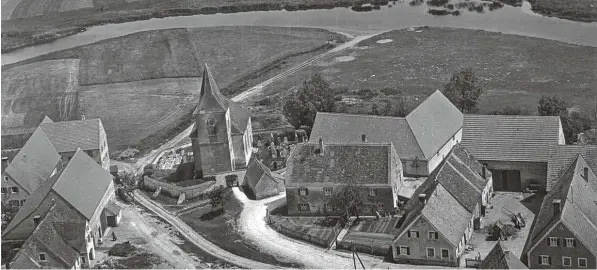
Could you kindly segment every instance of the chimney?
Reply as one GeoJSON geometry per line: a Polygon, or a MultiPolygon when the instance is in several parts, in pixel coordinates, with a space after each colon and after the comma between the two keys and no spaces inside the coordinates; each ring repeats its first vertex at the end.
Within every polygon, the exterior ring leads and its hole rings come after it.
{"type": "Polygon", "coordinates": [[[482,168],[482,175],[483,179],[487,179],[486,172],[486,168],[484,165],[482,168]]]}
{"type": "Polygon", "coordinates": [[[552,202],[554,210],[554,216],[558,216],[561,212],[561,200],[559,199],[554,199],[552,202]]]}
{"type": "Polygon", "coordinates": [[[85,115],[81,115],[81,120],[85,120],[85,115]]]}
{"type": "Polygon", "coordinates": [[[366,143],[367,142],[367,138],[366,134],[362,134],[362,142],[366,143]]]}
{"type": "Polygon", "coordinates": [[[507,256],[507,254],[508,256],[510,252],[509,249],[504,249],[503,252],[503,254],[507,256]]]}
{"type": "Polygon", "coordinates": [[[583,177],[587,182],[588,180],[589,173],[589,169],[588,167],[584,167],[583,172],[583,177]]]}
{"type": "Polygon", "coordinates": [[[421,203],[425,204],[426,202],[426,194],[422,193],[418,195],[418,198],[421,203]]]}
{"type": "Polygon", "coordinates": [[[323,157],[324,153],[324,147],[322,138],[320,136],[319,141],[319,151],[320,155],[322,155],[323,157]]]}

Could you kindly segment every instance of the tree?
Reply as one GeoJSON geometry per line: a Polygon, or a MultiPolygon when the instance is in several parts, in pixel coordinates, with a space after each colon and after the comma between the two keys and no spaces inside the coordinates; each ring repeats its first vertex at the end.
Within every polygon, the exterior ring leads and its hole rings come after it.
{"type": "Polygon", "coordinates": [[[373,115],[379,115],[381,114],[379,110],[378,105],[376,103],[372,104],[372,105],[370,113],[373,115]]]}
{"type": "Polygon", "coordinates": [[[230,197],[230,193],[229,192],[223,185],[218,185],[220,186],[215,187],[210,191],[208,193],[208,197],[210,201],[212,208],[217,208],[219,205],[223,211],[224,209],[224,204],[226,200],[230,197]]]}
{"type": "Polygon", "coordinates": [[[478,111],[478,107],[477,107],[479,99],[482,93],[482,89],[479,85],[478,80],[471,68],[454,73],[449,82],[445,86],[444,91],[444,95],[457,107],[464,113],[474,113],[478,111]]]}
{"type": "Polygon", "coordinates": [[[139,177],[131,173],[126,173],[121,179],[124,191],[130,196],[134,199],[134,193],[138,188],[138,183],[139,177]]]}
{"type": "Polygon", "coordinates": [[[560,116],[566,112],[566,108],[567,106],[564,100],[560,97],[556,95],[551,96],[542,96],[539,102],[538,109],[538,114],[542,116],[560,116]]]}
{"type": "Polygon", "coordinates": [[[329,200],[328,199],[327,205],[336,213],[340,216],[343,222],[347,222],[349,217],[354,216],[358,219],[361,214],[371,205],[369,198],[369,194],[367,193],[367,189],[361,186],[352,184],[348,184],[342,188],[337,192],[333,193],[329,200]]]}
{"type": "Polygon", "coordinates": [[[494,110],[491,114],[496,115],[529,115],[529,112],[518,107],[508,106],[506,107],[498,110],[494,110]]]}
{"type": "Polygon", "coordinates": [[[1,203],[1,228],[3,232],[10,222],[14,217],[18,211],[19,210],[17,206],[11,205],[6,198],[2,198],[1,203]]]}
{"type": "Polygon", "coordinates": [[[404,117],[406,117],[410,111],[410,103],[407,97],[403,96],[401,96],[394,100],[388,100],[384,109],[384,110],[383,114],[387,116],[404,117]]]}
{"type": "Polygon", "coordinates": [[[314,73],[310,79],[303,82],[303,86],[298,91],[298,92],[290,96],[284,104],[284,114],[289,123],[296,128],[300,128],[304,126],[311,128],[314,122],[315,118],[317,112],[333,112],[335,108],[334,92],[333,90],[320,74],[314,73]]]}
{"type": "Polygon", "coordinates": [[[592,115],[593,121],[593,127],[597,129],[597,97],[596,95],[593,101],[592,115]]]}

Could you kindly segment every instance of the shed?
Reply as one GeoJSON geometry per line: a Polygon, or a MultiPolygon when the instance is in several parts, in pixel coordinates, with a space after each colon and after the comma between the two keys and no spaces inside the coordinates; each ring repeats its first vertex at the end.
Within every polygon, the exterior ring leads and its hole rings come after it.
{"type": "Polygon", "coordinates": [[[261,199],[276,195],[285,190],[284,179],[283,177],[274,173],[257,159],[254,158],[250,161],[244,178],[242,184],[249,196],[255,199],[261,199]]]}
{"type": "Polygon", "coordinates": [[[121,207],[114,203],[109,203],[105,208],[108,225],[111,227],[117,227],[119,224],[122,216],[121,213],[121,207]]]}

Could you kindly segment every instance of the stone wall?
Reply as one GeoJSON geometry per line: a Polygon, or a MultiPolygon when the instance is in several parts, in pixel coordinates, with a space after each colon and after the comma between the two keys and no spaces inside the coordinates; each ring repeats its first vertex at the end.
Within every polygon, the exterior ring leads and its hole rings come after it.
{"type": "Polygon", "coordinates": [[[177,198],[183,193],[185,193],[185,198],[190,199],[195,198],[199,196],[203,193],[209,188],[215,184],[215,180],[201,183],[200,184],[198,179],[198,184],[192,186],[184,187],[169,183],[159,181],[147,176],[144,176],[143,187],[155,191],[160,185],[162,188],[162,193],[166,192],[165,193],[172,197],[177,198]]]}

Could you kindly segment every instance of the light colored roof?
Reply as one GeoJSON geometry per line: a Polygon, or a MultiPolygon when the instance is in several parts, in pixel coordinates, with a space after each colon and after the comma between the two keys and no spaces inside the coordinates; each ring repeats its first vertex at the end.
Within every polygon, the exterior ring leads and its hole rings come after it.
{"type": "Polygon", "coordinates": [[[328,144],[324,143],[324,154],[322,155],[315,151],[318,146],[313,144],[300,144],[296,146],[287,162],[286,184],[295,183],[345,183],[348,181],[352,181],[357,184],[388,184],[391,182],[390,175],[391,170],[395,169],[396,164],[392,164],[391,159],[391,155],[396,155],[396,160],[398,158],[391,143],[371,143],[349,144],[328,144]]]}
{"type": "Polygon", "coordinates": [[[81,150],[79,149],[72,158],[60,175],[52,189],[61,196],[86,217],[90,220],[100,203],[102,198],[106,192],[113,180],[113,176],[94,161],[94,160],[81,150]]]}
{"type": "Polygon", "coordinates": [[[8,166],[5,171],[11,178],[24,188],[27,192],[31,193],[40,187],[43,182],[47,181],[54,170],[60,161],[60,156],[55,149],[46,135],[38,128],[31,136],[20,151],[16,155],[8,166]]]}
{"type": "Polygon", "coordinates": [[[113,202],[106,205],[105,209],[109,216],[113,216],[118,215],[121,211],[122,208],[118,205],[115,203],[113,202]]]}
{"type": "Polygon", "coordinates": [[[88,150],[99,149],[100,145],[101,119],[98,118],[94,119],[81,120],[58,122],[42,122],[39,126],[48,138],[52,144],[59,153],[68,152],[73,152],[80,148],[83,150],[88,150]]]}
{"type": "Polygon", "coordinates": [[[549,191],[557,182],[567,168],[577,157],[580,154],[594,172],[597,172],[597,145],[553,145],[549,151],[547,178],[547,190],[549,191]]]}
{"type": "Polygon", "coordinates": [[[426,160],[424,155],[418,143],[405,118],[368,115],[360,115],[318,112],[316,116],[311,134],[311,142],[317,142],[318,138],[322,138],[325,142],[332,143],[362,143],[362,134],[365,134],[368,142],[377,143],[386,143],[391,142],[402,159],[412,160],[416,157],[420,160],[426,160]]]}
{"type": "Polygon", "coordinates": [[[528,269],[528,267],[521,262],[505,245],[502,241],[498,241],[493,248],[487,255],[481,263],[477,269],[528,269]]]}
{"type": "Polygon", "coordinates": [[[464,115],[464,122],[462,142],[463,146],[479,160],[488,161],[512,161],[535,162],[547,162],[550,146],[560,143],[560,120],[558,116],[530,116],[508,115],[464,115]]]}
{"type": "Polygon", "coordinates": [[[429,197],[427,202],[420,213],[453,245],[457,246],[464,234],[473,214],[466,210],[441,184],[438,184],[433,192],[429,197]]]}
{"type": "Polygon", "coordinates": [[[405,117],[426,159],[430,160],[441,148],[447,142],[463,127],[463,115],[438,89],[405,117]]]}

